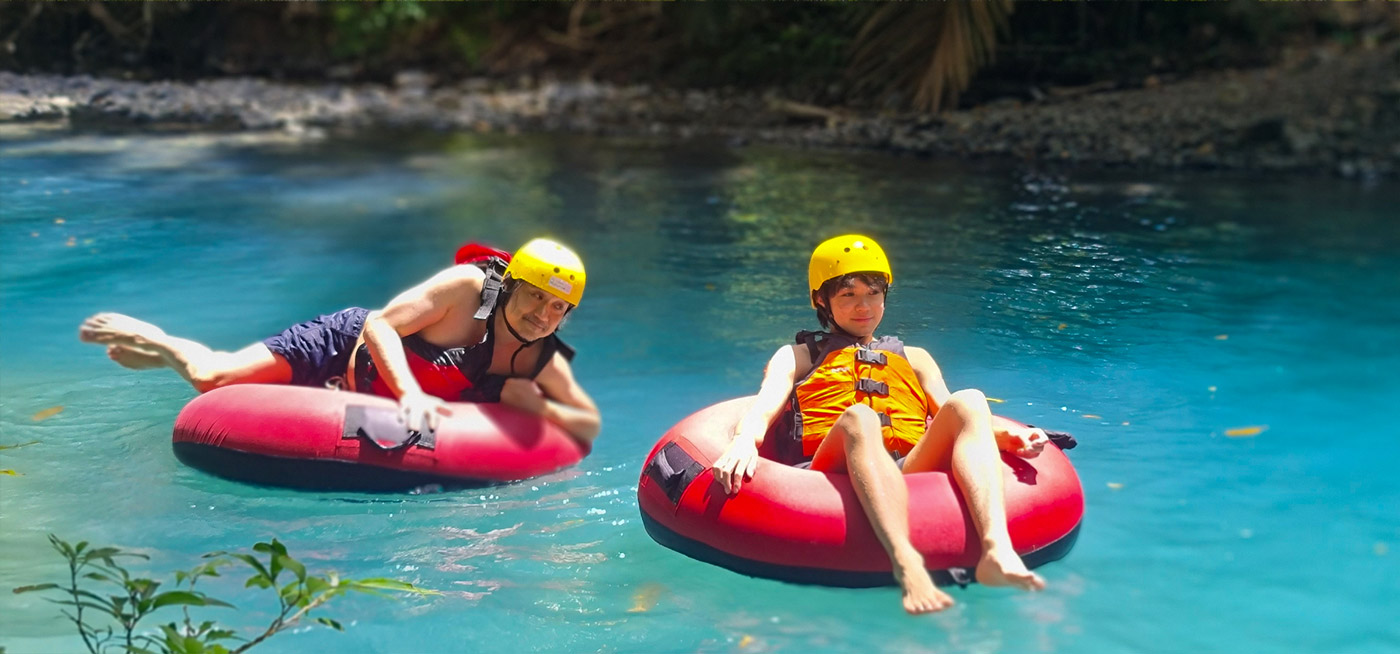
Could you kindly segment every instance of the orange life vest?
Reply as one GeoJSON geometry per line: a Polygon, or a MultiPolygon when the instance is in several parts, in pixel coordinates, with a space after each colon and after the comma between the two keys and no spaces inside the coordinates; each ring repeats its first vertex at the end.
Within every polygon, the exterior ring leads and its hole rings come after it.
{"type": "Polygon", "coordinates": [[[799,436],[803,457],[810,458],[845,409],[857,403],[866,403],[881,416],[883,442],[888,451],[901,455],[907,454],[926,432],[927,419],[939,409],[922,387],[912,366],[904,355],[904,346],[898,338],[890,336],[880,338],[867,345],[862,345],[849,335],[804,331],[797,335],[798,344],[807,344],[814,365],[813,369],[795,384],[792,399],[794,418],[794,435],[799,436]]]}

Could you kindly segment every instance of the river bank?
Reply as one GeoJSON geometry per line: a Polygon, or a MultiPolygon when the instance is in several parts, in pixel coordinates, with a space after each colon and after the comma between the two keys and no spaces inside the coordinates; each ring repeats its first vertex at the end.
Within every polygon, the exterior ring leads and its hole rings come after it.
{"type": "Polygon", "coordinates": [[[1324,174],[1360,179],[1400,177],[1400,43],[1379,48],[1341,53],[1320,50],[1294,62],[1256,70],[1215,72],[1173,82],[1148,78],[1138,89],[1097,85],[1068,89],[1027,89],[1025,99],[1004,99],[970,109],[937,114],[883,113],[802,104],[774,96],[719,90],[682,90],[576,81],[521,80],[509,85],[487,79],[439,80],[426,73],[405,71],[391,85],[292,85],[251,78],[232,78],[183,83],[0,73],[0,124],[55,120],[76,128],[100,129],[140,127],[200,130],[278,130],[300,135],[380,127],[519,132],[553,132],[723,140],[729,144],[772,143],[803,147],[871,149],[940,157],[995,158],[1147,169],[1217,169],[1324,174]]]}

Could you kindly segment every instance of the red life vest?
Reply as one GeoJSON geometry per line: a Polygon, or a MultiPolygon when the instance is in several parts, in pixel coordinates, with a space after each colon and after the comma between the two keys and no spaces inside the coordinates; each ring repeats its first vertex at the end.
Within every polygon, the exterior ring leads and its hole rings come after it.
{"type": "MultiPolygon", "coordinates": [[[[425,393],[453,402],[498,402],[507,375],[488,374],[494,347],[494,316],[501,296],[504,272],[510,259],[510,253],[476,243],[467,243],[458,250],[455,261],[460,265],[477,265],[486,275],[481,294],[481,305],[472,319],[485,321],[486,333],[482,341],[472,346],[447,348],[430,343],[416,333],[402,338],[409,369],[425,393]]],[[[359,391],[396,399],[395,395],[379,373],[366,344],[362,343],[356,355],[356,387],[359,391]]],[[[557,351],[571,360],[575,351],[552,334],[540,340],[542,348],[536,365],[527,378],[534,379],[557,351]]]]}

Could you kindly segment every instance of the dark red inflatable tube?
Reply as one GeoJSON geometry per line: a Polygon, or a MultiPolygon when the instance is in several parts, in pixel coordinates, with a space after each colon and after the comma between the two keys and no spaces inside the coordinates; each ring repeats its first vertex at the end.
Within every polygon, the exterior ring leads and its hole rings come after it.
{"type": "MultiPolygon", "coordinates": [[[[761,458],[752,480],[730,498],[714,480],[709,466],[721,455],[752,398],[739,398],[708,407],[684,419],[665,434],[648,455],[638,486],[638,498],[645,528],[657,542],[689,556],[748,575],[804,583],[856,587],[894,584],[889,558],[870,527],[847,476],[801,469],[761,458]]],[[[1038,458],[1027,460],[1003,453],[1003,476],[1009,529],[1015,548],[1031,568],[1064,557],[1075,542],[1085,506],[1079,478],[1062,450],[1050,444],[1038,458]]],[[[909,487],[911,539],[940,583],[966,582],[982,551],[977,534],[950,474],[931,472],[904,476],[909,487]]]]}
{"type": "Polygon", "coordinates": [[[385,491],[412,489],[425,486],[468,487],[504,483],[543,475],[578,463],[589,450],[552,423],[499,404],[450,403],[453,415],[445,417],[430,441],[377,445],[372,440],[403,439],[408,433],[396,425],[396,404],[388,399],[363,394],[292,386],[248,384],[223,387],[196,397],[180,413],[174,426],[173,447],[178,459],[193,467],[234,480],[298,488],[385,491]]]}

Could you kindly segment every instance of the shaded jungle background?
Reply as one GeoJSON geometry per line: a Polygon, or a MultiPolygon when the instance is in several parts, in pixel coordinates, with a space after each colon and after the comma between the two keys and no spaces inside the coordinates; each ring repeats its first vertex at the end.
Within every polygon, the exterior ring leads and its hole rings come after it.
{"type": "Polygon", "coordinates": [[[422,73],[437,83],[474,77],[505,86],[529,85],[542,79],[583,77],[615,83],[641,83],[672,87],[770,90],[804,103],[890,110],[932,110],[971,106],[1000,99],[1150,86],[1204,71],[1265,66],[1319,53],[1371,47],[1400,38],[1400,4],[1381,0],[1344,3],[1013,3],[1008,0],[977,2],[820,4],[816,3],[444,3],[404,0],[395,2],[271,3],[122,2],[98,3],[7,2],[0,5],[0,69],[28,73],[87,74],[142,80],[250,76],[292,81],[388,81],[407,70],[422,73]]]}

